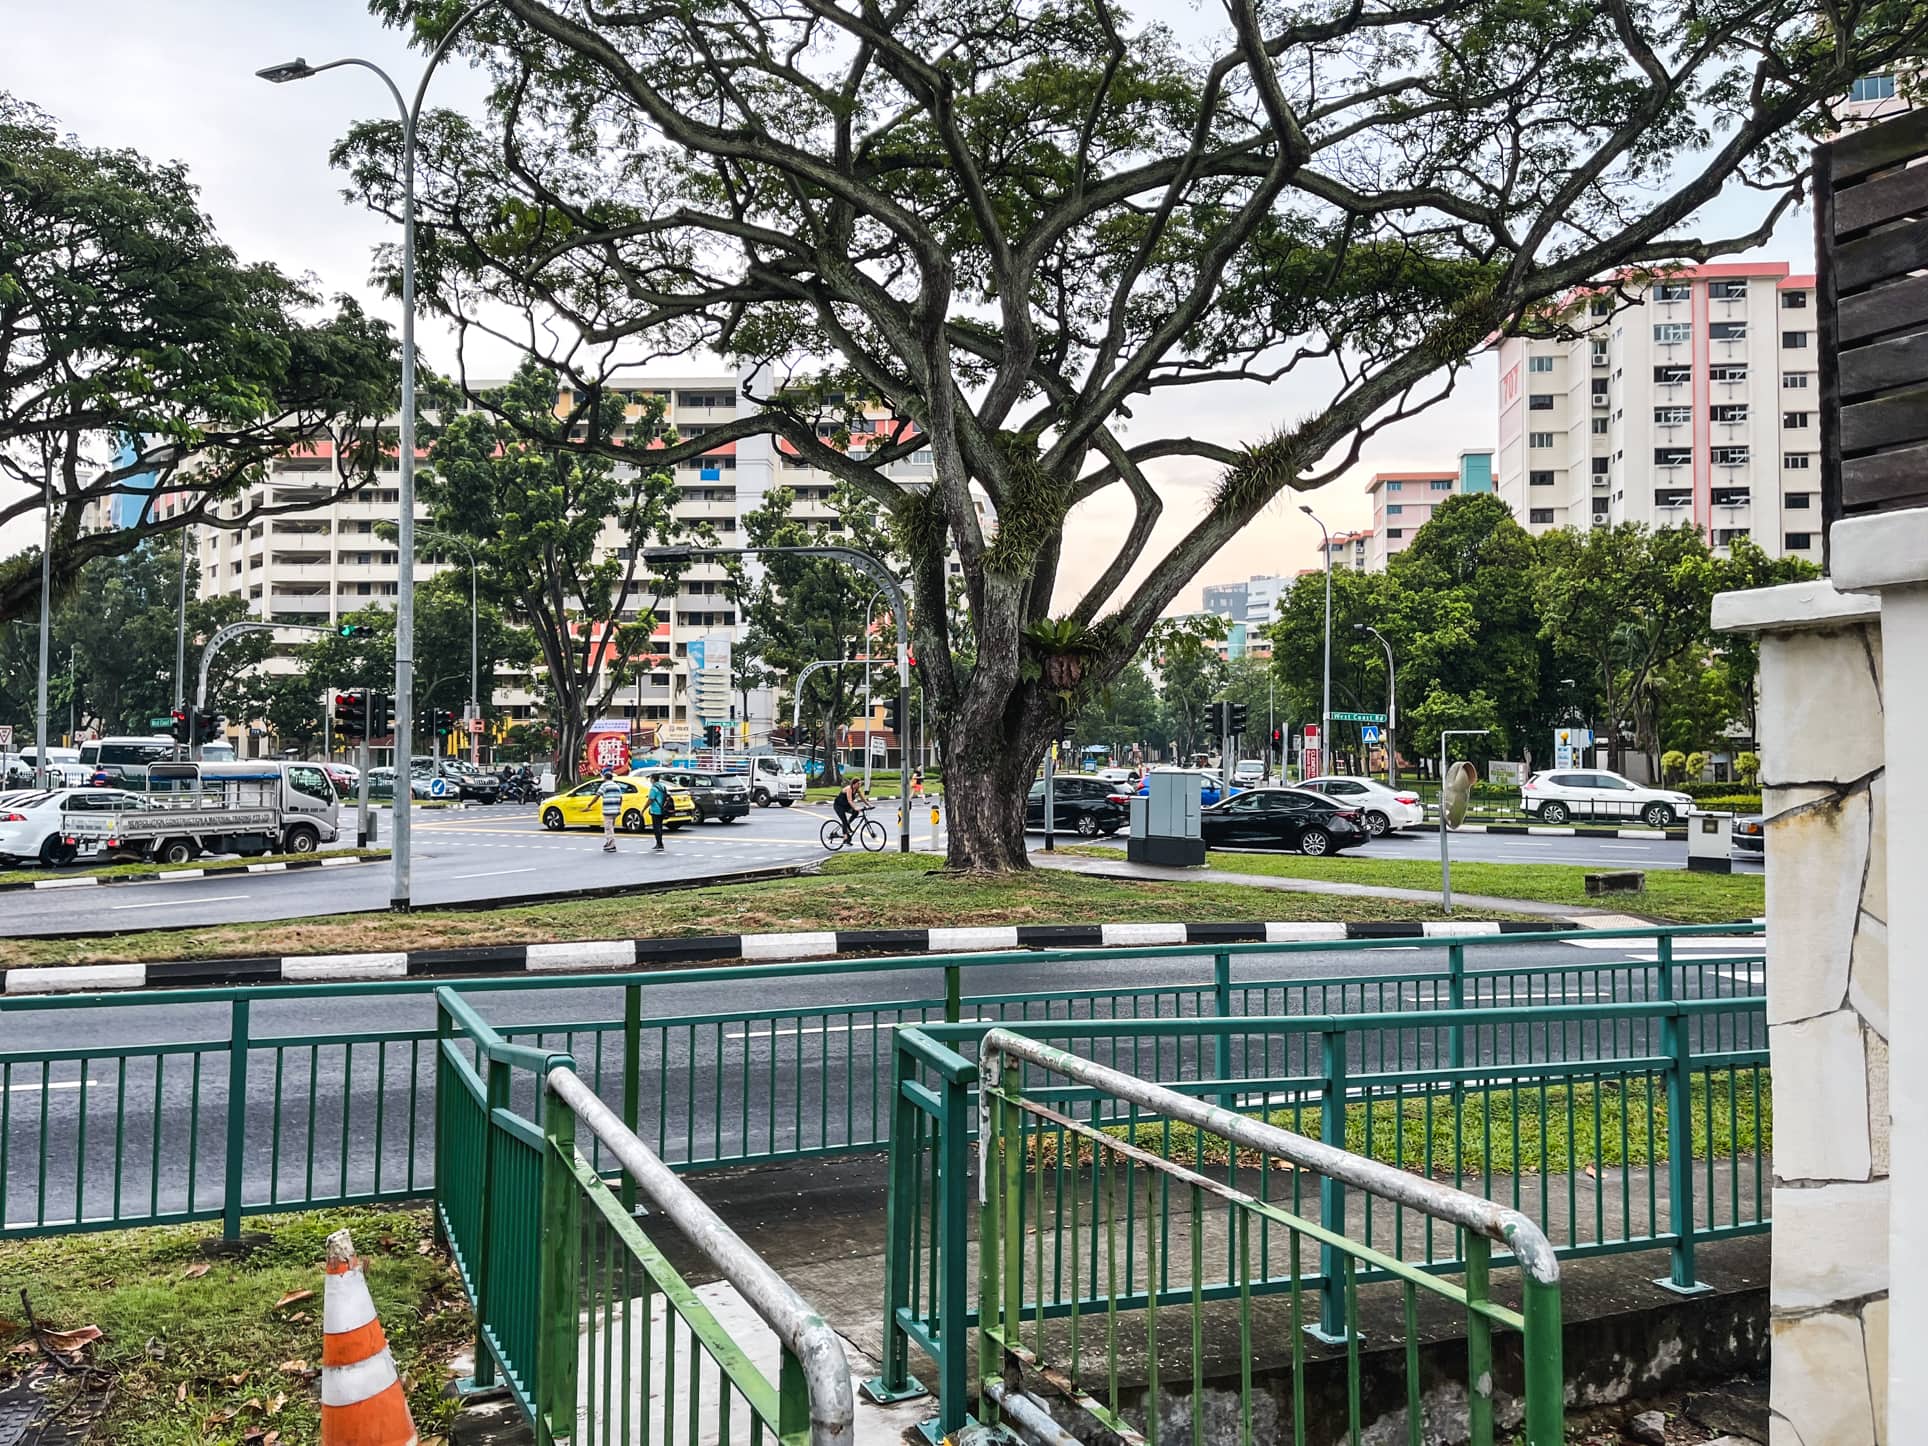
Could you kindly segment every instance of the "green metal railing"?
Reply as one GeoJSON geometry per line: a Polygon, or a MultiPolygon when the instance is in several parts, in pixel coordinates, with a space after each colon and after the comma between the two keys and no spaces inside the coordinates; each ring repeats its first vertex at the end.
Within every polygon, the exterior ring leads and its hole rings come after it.
{"type": "MultiPolygon", "coordinates": [[[[1504,1204],[1531,1219],[1563,1258],[1656,1248],[1670,1251],[1669,1288],[1696,1291],[1695,1245],[1768,1229],[1771,1120],[1763,999],[1712,998],[1638,1003],[1551,1005],[1351,1015],[1041,1022],[1021,1027],[1024,1035],[1098,1065],[1504,1204]]],[[[922,1349],[935,1363],[946,1431],[961,1424],[968,1336],[980,1320],[968,1283],[967,1157],[982,1117],[975,1055],[991,1026],[958,1023],[903,1030],[897,1040],[883,1371],[874,1388],[883,1398],[910,1391],[909,1350],[922,1349]]],[[[1192,1151],[1191,1169],[1237,1177],[1248,1167],[1235,1153],[1107,1093],[1067,1087],[1026,1067],[1018,1083],[1026,1098],[1064,1113],[1070,1135],[1045,1140],[1054,1258],[1032,1281],[1036,1305],[1047,1319],[1094,1310],[1101,1227],[1094,1200],[1080,1219],[1072,1174],[1091,1164],[1092,1131],[1171,1160],[1177,1147],[1192,1151]]],[[[1434,1274],[1468,1269],[1464,1232],[1442,1231],[1435,1217],[1298,1172],[1259,1171],[1248,1188],[1261,1200],[1400,1264],[1434,1274]]],[[[1311,1291],[1320,1328],[1335,1339],[1345,1336],[1348,1279],[1331,1253],[1309,1273],[1262,1216],[1256,1223],[1256,1288],[1311,1291]]],[[[1121,1304],[1146,1309],[1155,1294],[1146,1263],[1125,1259],[1121,1304]]],[[[1234,1261],[1221,1249],[1205,1293],[1216,1300],[1237,1289],[1234,1261]]],[[[1127,1232],[1136,1218],[1137,1167],[1126,1156],[1119,1188],[1127,1232]]],[[[1160,1242],[1161,1278],[1173,1256],[1160,1242]]]]}
{"type": "Polygon", "coordinates": [[[853,1419],[850,1379],[840,1343],[826,1323],[665,1167],[573,1071],[573,1060],[509,1043],[450,988],[437,990],[439,1085],[435,1137],[450,1161],[435,1189],[437,1218],[471,1301],[477,1331],[475,1387],[506,1385],[531,1422],[538,1445],[654,1441],[666,1446],[710,1440],[807,1446],[851,1446],[853,1419]],[[637,1190],[745,1300],[775,1337],[779,1357],[774,1381],[754,1361],[751,1345],[732,1336],[636,1222],[637,1190]],[[604,1146],[623,1171],[620,1195],[580,1151],[579,1138],[604,1146]],[[528,1118],[509,1106],[519,1072],[536,1107],[528,1118]]]}
{"type": "MultiPolygon", "coordinates": [[[[1553,1251],[1534,1223],[1512,1210],[1097,1064],[1013,1031],[993,1028],[980,1044],[978,1375],[985,1414],[993,1422],[1035,1389],[1068,1397],[1093,1423],[1129,1441],[1253,1442],[1285,1439],[1285,1423],[1268,1417],[1275,1394],[1254,1381],[1268,1351],[1287,1376],[1291,1441],[1308,1440],[1307,1349],[1314,1271],[1341,1287],[1347,1439],[1358,1446],[1365,1414],[1418,1446],[1448,1396],[1464,1398],[1472,1446],[1492,1446],[1498,1390],[1494,1328],[1522,1336],[1519,1395],[1527,1446],[1550,1446],[1564,1440],[1559,1271],[1553,1251]],[[1316,1173],[1324,1190],[1347,1187],[1437,1222],[1463,1242],[1463,1283],[1408,1265],[1240,1186],[1283,1168],[1316,1173]],[[1394,1320],[1402,1356],[1395,1393],[1361,1369],[1360,1285],[1366,1279],[1386,1280],[1399,1294],[1394,1320]],[[1146,1146],[1080,1122],[1023,1085],[1025,1075],[1075,1082],[1089,1098],[1161,1123],[1157,1141],[1146,1146]],[[1421,1298],[1443,1302],[1465,1335],[1464,1370],[1448,1384],[1421,1371],[1421,1298]],[[1216,1139],[1236,1166],[1214,1175],[1186,1165],[1173,1125],[1216,1139]],[[1489,1261],[1497,1243],[1519,1264],[1522,1308],[1515,1312],[1492,1299],[1489,1261]],[[1255,1323],[1256,1299],[1273,1293],[1290,1299],[1285,1332],[1255,1323]],[[1284,1242],[1286,1279],[1272,1276],[1254,1239],[1269,1233],[1284,1242]],[[1047,1316],[1069,1274],[1068,1312],[1047,1316]],[[1071,1148],[1088,1151],[1089,1163],[1065,1166],[1071,1148]]],[[[954,1431],[961,1400],[945,1400],[939,1428],[954,1431]]]]}
{"type": "MultiPolygon", "coordinates": [[[[504,1040],[575,1059],[584,1080],[675,1168],[851,1153],[884,1146],[894,1106],[893,1035],[924,1024],[1432,1012],[1459,1007],[1756,998],[1765,988],[1760,956],[1740,951],[1674,959],[1678,939],[1758,932],[1751,925],[1444,938],[1067,949],[813,961],[596,976],[553,974],[499,977],[464,985],[481,1008],[555,990],[608,990],[608,1016],[500,1025],[504,1040]],[[1508,955],[1567,939],[1648,944],[1646,959],[1506,967],[1508,955]],[[1013,970],[1090,971],[1092,988],[1008,988],[1013,970]],[[1280,977],[1307,955],[1358,958],[1360,973],[1280,977]],[[1171,978],[1103,984],[1098,970],[1129,964],[1170,969],[1171,978]],[[846,980],[893,975],[889,998],[850,1003],[846,980]],[[769,1008],[770,982],[837,997],[769,1008]],[[700,993],[702,1010],[667,1003],[700,993]]],[[[0,1000],[0,1237],[217,1219],[232,1237],[247,1213],[424,1197],[436,1179],[440,1043],[425,1001],[436,979],[14,997],[0,1000]],[[345,1021],[327,1033],[276,1027],[277,1011],[288,1004],[325,1005],[345,1021]],[[99,1044],[75,1045],[57,1031],[64,1013],[81,1010],[99,1044]]],[[[1449,1027],[1351,1039],[1351,1071],[1441,1069],[1462,1061],[1465,1041],[1449,1027]]],[[[1543,1047],[1550,1057],[1663,1054],[1662,1025],[1645,1019],[1567,1021],[1543,1047]]],[[[1302,1039],[1236,1040],[1226,1068],[1269,1077],[1317,1072],[1302,1039]]],[[[1129,1036],[1107,1062],[1132,1072],[1168,1077],[1194,1042],[1129,1036]]],[[[1765,1042],[1757,1017],[1744,1013],[1684,1020],[1690,1049],[1765,1042]]],[[[526,1109],[537,1086],[526,1072],[511,1082],[526,1109]]],[[[591,1162],[606,1170],[600,1142],[589,1142],[591,1162]]]]}

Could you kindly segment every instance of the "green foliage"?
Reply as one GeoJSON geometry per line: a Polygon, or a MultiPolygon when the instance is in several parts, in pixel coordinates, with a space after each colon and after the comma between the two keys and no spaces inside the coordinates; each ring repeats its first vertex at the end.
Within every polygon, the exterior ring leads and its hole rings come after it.
{"type": "Polygon", "coordinates": [[[1684,761],[1685,776],[1690,780],[1699,781],[1702,777],[1708,765],[1708,757],[1704,752],[1696,751],[1687,755],[1684,761]]]}
{"type": "Polygon", "coordinates": [[[1678,749],[1670,749],[1661,756],[1661,774],[1663,782],[1675,782],[1679,780],[1683,772],[1688,766],[1688,758],[1678,749]]]}
{"type": "Polygon", "coordinates": [[[1734,762],[1736,775],[1744,782],[1751,785],[1757,781],[1761,767],[1761,760],[1758,754],[1751,751],[1743,751],[1737,755],[1734,762]]]}

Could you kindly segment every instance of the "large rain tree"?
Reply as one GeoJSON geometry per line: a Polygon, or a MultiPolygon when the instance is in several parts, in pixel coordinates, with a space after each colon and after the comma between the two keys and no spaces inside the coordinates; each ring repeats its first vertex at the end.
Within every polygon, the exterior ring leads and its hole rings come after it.
{"type": "MultiPolygon", "coordinates": [[[[1919,55],[1926,15],[1914,2],[1815,7],[1790,0],[1234,0],[1184,12],[1185,36],[1105,0],[686,0],[646,6],[503,0],[477,17],[464,42],[497,79],[486,119],[432,118],[423,168],[426,298],[463,329],[541,351],[589,346],[641,359],[706,350],[767,367],[721,438],[765,430],[891,508],[913,574],[915,650],[944,751],[953,868],[1022,869],[1024,785],[1064,719],[1120,671],[1193,575],[1281,495],[1340,477],[1375,432],[1432,404],[1495,331],[1542,325],[1556,300],[1603,274],[1732,254],[1762,241],[1801,189],[1808,139],[1853,80],[1919,55]],[[1289,397],[1249,435],[1194,436],[1130,424],[1146,397],[1253,381],[1289,383],[1289,397]],[[800,374],[881,397],[905,426],[855,454],[785,389],[800,374]],[[1217,488],[1160,557],[1145,555],[1162,510],[1158,462],[1216,466],[1217,488]],[[1096,533],[1067,519],[1107,491],[1128,499],[1129,525],[1080,571],[1096,579],[1054,617],[1067,546],[1092,547],[1096,533]],[[965,667],[949,645],[945,555],[961,556],[974,644],[965,667]],[[1695,217],[1726,190],[1754,196],[1756,213],[1724,234],[1700,235],[1695,217]],[[883,469],[922,448],[935,464],[929,489],[892,482],[883,469]],[[994,530],[973,504],[975,486],[996,510],[994,530]]],[[[373,205],[394,210],[394,126],[359,130],[340,154],[373,205]]],[[[460,6],[372,0],[377,13],[436,38],[460,6]]]]}

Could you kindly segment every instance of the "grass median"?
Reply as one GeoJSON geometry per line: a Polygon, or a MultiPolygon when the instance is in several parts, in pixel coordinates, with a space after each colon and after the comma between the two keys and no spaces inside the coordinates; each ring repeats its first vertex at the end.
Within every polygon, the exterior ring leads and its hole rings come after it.
{"type": "MultiPolygon", "coordinates": [[[[1679,869],[1645,870],[1645,892],[1588,897],[1583,883],[1587,874],[1614,870],[1612,866],[1454,862],[1451,873],[1455,893],[1611,910],[1671,923],[1722,923],[1761,917],[1765,901],[1764,874],[1708,874],[1679,869]]],[[[1351,857],[1312,858],[1288,853],[1213,851],[1207,857],[1208,866],[1234,873],[1381,887],[1437,891],[1441,882],[1438,860],[1351,857]]],[[[1116,849],[1076,848],[1065,851],[1088,857],[1117,860],[1116,849]]],[[[1457,909],[1455,917],[1472,917],[1457,909]]]]}
{"type": "Polygon", "coordinates": [[[383,860],[391,857],[387,849],[351,849],[299,854],[275,853],[252,858],[232,857],[204,857],[184,864],[161,864],[146,860],[136,860],[94,867],[0,870],[0,886],[12,886],[49,881],[67,883],[84,878],[106,880],[190,871],[212,874],[226,872],[245,872],[250,865],[283,862],[310,862],[317,858],[383,860]]]}
{"type": "Polygon", "coordinates": [[[199,1248],[215,1226],[166,1227],[0,1243],[0,1279],[8,1288],[0,1307],[0,1387],[29,1372],[44,1386],[47,1408],[82,1428],[78,1439],[157,1446],[220,1443],[312,1442],[318,1438],[324,1240],[335,1228],[350,1228],[422,1439],[440,1439],[453,1419],[457,1404],[443,1393],[449,1360],[472,1339],[469,1311],[453,1272],[432,1242],[427,1210],[340,1209],[249,1219],[245,1229],[267,1236],[264,1245],[239,1259],[209,1259],[199,1248]],[[43,1333],[97,1329],[100,1335],[78,1348],[76,1372],[63,1372],[48,1360],[23,1317],[22,1290],[43,1333]]]}
{"type": "MultiPolygon", "coordinates": [[[[676,937],[723,933],[1002,924],[1162,921],[1355,921],[1444,918],[1434,909],[1396,901],[1304,895],[1193,880],[1148,883],[1042,870],[1006,877],[951,876],[936,872],[937,860],[927,854],[829,857],[817,875],[631,896],[479,910],[425,910],[404,916],[372,913],[70,939],[0,938],[0,967],[406,950],[585,939],[676,937]]],[[[1461,920],[1509,916],[1462,909],[1453,916],[1461,920]]]]}

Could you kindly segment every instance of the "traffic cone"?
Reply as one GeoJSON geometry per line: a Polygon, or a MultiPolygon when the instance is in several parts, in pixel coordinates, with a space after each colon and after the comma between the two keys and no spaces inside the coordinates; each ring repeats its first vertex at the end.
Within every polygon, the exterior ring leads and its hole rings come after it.
{"type": "Polygon", "coordinates": [[[321,1446],[416,1446],[417,1436],[398,1374],[348,1231],[343,1229],[327,1237],[323,1311],[324,1336],[321,1377],[321,1446]]]}

